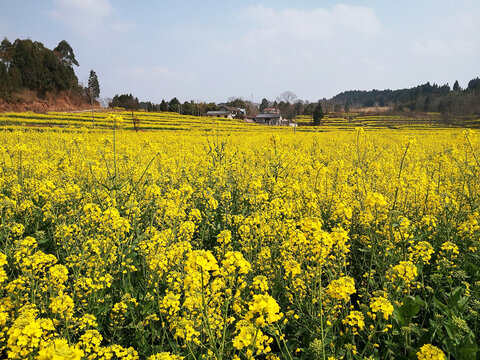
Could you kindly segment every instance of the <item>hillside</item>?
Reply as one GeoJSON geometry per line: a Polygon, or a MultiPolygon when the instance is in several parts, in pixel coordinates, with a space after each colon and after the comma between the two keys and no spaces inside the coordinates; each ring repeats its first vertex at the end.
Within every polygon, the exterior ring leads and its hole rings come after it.
{"type": "Polygon", "coordinates": [[[38,112],[78,110],[92,107],[84,89],[80,86],[73,67],[79,65],[76,59],[72,48],[65,40],[61,41],[55,49],[51,50],[47,48],[40,42],[28,39],[24,40],[18,39],[12,43],[5,37],[0,44],[0,111],[31,111],[38,112]]]}
{"type": "MultiPolygon", "coordinates": [[[[71,111],[91,109],[92,107],[91,103],[83,96],[71,91],[63,91],[56,93],[50,92],[46,94],[44,98],[39,98],[35,91],[27,90],[23,90],[23,91],[13,94],[15,100],[7,102],[0,98],[0,112],[28,112],[43,113],[61,111],[71,111]]],[[[95,102],[92,108],[100,108],[99,104],[95,102]]]]}
{"type": "Polygon", "coordinates": [[[353,90],[343,91],[327,101],[338,109],[344,108],[346,112],[352,108],[387,107],[399,111],[438,112],[447,117],[451,118],[456,116],[475,115],[480,115],[480,77],[470,80],[466,89],[462,89],[457,80],[452,88],[447,84],[441,86],[428,83],[411,88],[394,90],[378,90],[374,89],[369,91],[353,90]]]}

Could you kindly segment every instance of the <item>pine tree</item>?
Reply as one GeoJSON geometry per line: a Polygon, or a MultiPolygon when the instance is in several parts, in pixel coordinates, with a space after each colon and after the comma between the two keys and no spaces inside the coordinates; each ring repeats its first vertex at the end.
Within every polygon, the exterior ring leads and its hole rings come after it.
{"type": "Polygon", "coordinates": [[[99,97],[100,93],[100,88],[98,78],[96,74],[92,69],[89,76],[87,91],[88,94],[91,99],[92,104],[93,100],[99,97]]]}
{"type": "Polygon", "coordinates": [[[92,69],[90,72],[88,83],[88,86],[86,90],[87,93],[90,98],[92,107],[91,112],[92,110],[92,116],[93,126],[95,126],[95,119],[94,114],[93,103],[94,99],[98,98],[100,94],[100,88],[97,75],[96,74],[92,69]]]}

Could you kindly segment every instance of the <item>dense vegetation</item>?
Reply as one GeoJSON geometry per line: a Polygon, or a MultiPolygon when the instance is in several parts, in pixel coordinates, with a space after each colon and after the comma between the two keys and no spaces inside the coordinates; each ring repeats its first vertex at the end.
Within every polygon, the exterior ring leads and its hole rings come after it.
{"type": "Polygon", "coordinates": [[[13,93],[25,90],[31,90],[36,91],[39,97],[44,97],[47,92],[58,92],[64,90],[78,90],[78,80],[72,67],[79,65],[76,59],[72,48],[65,40],[61,41],[55,49],[51,50],[45,47],[41,42],[33,41],[29,39],[23,40],[18,39],[12,44],[8,39],[4,38],[0,45],[0,98],[8,101],[12,99],[13,93]]]}
{"type": "Polygon", "coordinates": [[[348,107],[352,106],[356,107],[389,106],[398,109],[405,109],[417,111],[438,112],[445,114],[457,115],[476,114],[480,114],[480,78],[475,78],[469,82],[467,88],[463,90],[457,80],[452,88],[447,84],[440,86],[428,83],[408,89],[393,90],[349,91],[342,92],[334,97],[329,101],[337,105],[343,105],[344,109],[348,111],[348,107]]]}

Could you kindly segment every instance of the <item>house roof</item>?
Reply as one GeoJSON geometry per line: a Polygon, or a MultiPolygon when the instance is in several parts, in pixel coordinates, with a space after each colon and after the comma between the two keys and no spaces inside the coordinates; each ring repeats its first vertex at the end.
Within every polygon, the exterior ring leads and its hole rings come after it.
{"type": "Polygon", "coordinates": [[[279,114],[273,114],[269,113],[265,114],[261,113],[263,114],[257,114],[256,118],[279,118],[282,116],[279,114]]]}
{"type": "Polygon", "coordinates": [[[205,114],[210,115],[208,114],[215,115],[227,115],[231,113],[228,111],[209,111],[205,114]]]}
{"type": "Polygon", "coordinates": [[[223,108],[230,112],[239,112],[245,114],[246,114],[246,110],[242,108],[235,107],[231,107],[223,105],[221,106],[220,107],[221,110],[223,108]]]}
{"type": "Polygon", "coordinates": [[[278,113],[281,111],[277,108],[273,107],[268,107],[264,109],[263,108],[263,113],[278,113]]]}

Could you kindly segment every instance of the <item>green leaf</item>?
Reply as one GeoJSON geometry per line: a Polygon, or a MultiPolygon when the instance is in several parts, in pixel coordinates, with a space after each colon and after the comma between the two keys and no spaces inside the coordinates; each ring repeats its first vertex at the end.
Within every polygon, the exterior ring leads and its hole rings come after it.
{"type": "Polygon", "coordinates": [[[461,287],[457,287],[452,291],[448,300],[448,306],[453,309],[459,300],[463,292],[463,288],[461,287]]]}
{"type": "Polygon", "coordinates": [[[454,340],[456,343],[456,337],[453,330],[452,329],[450,325],[451,324],[445,324],[445,326],[444,327],[450,339],[454,340]]]}
{"type": "Polygon", "coordinates": [[[442,312],[444,314],[446,314],[448,310],[447,306],[444,304],[439,300],[435,297],[434,296],[433,300],[435,308],[436,308],[442,312]]]}
{"type": "Polygon", "coordinates": [[[394,309],[394,317],[398,323],[400,328],[406,325],[407,323],[402,313],[402,312],[399,307],[395,306],[394,309]]]}
{"type": "Polygon", "coordinates": [[[418,300],[411,296],[405,296],[402,302],[403,303],[401,307],[400,308],[401,313],[402,311],[402,315],[410,320],[413,316],[417,315],[420,309],[420,303],[418,300]]]}

